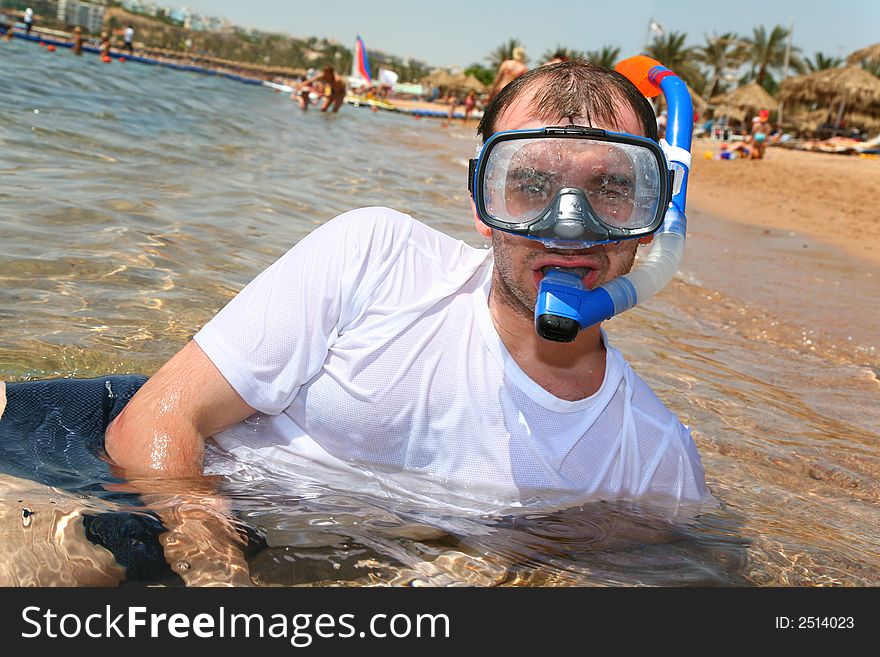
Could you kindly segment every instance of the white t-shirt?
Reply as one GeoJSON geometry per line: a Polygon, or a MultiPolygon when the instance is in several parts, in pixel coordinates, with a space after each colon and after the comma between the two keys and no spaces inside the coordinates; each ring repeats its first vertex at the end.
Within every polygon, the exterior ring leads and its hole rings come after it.
{"type": "Polygon", "coordinates": [[[366,208],[348,212],[316,229],[249,284],[194,337],[196,341],[244,400],[262,413],[215,436],[215,441],[238,459],[277,471],[355,486],[367,482],[381,490],[404,489],[407,495],[467,505],[467,500],[503,506],[561,506],[599,499],[661,497],[679,502],[707,498],[700,458],[688,431],[625,362],[619,351],[607,345],[605,380],[591,397],[573,402],[557,398],[532,381],[513,360],[495,330],[487,305],[493,263],[490,250],[476,249],[388,208],[366,208]]]}
{"type": "Polygon", "coordinates": [[[134,35],[134,29],[129,27],[124,30],[123,38],[125,43],[131,43],[134,35]]]}
{"type": "Polygon", "coordinates": [[[33,20],[34,11],[29,7],[25,10],[24,14],[23,19],[25,23],[31,23],[33,20]]]}

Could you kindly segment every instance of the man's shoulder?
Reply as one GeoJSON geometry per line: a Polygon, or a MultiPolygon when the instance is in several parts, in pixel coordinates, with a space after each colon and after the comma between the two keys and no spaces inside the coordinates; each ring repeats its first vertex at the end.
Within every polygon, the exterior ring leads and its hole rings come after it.
{"type": "Polygon", "coordinates": [[[345,234],[345,238],[365,243],[382,242],[411,246],[426,256],[433,259],[444,259],[452,251],[478,251],[459,240],[452,237],[406,214],[387,207],[373,206],[355,209],[339,215],[320,228],[325,231],[345,234]]]}
{"type": "Polygon", "coordinates": [[[652,388],[624,361],[624,366],[631,372],[632,392],[632,407],[636,417],[660,427],[678,428],[683,426],[678,418],[659,398],[652,388]]]}

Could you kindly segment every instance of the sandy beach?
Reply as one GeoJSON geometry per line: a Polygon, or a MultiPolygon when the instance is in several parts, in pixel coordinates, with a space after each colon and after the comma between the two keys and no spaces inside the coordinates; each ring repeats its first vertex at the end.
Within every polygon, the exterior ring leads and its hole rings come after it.
{"type": "Polygon", "coordinates": [[[693,164],[689,186],[689,206],[705,213],[741,223],[796,232],[839,247],[849,254],[880,264],[880,215],[876,210],[880,196],[880,160],[773,148],[768,149],[764,161],[704,159],[705,151],[718,151],[717,143],[699,140],[693,146],[693,164]]]}

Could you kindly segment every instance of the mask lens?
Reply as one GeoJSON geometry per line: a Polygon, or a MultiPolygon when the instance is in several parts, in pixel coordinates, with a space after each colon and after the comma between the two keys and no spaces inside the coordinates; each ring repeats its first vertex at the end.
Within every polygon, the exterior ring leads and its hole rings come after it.
{"type": "Polygon", "coordinates": [[[487,161],[481,181],[483,188],[486,210],[495,221],[511,225],[531,223],[541,217],[561,189],[575,188],[583,191],[597,219],[611,227],[636,230],[651,227],[658,217],[658,206],[661,195],[661,181],[660,164],[652,151],[644,146],[585,138],[564,138],[540,137],[504,140],[495,143],[486,157],[487,161]]]}

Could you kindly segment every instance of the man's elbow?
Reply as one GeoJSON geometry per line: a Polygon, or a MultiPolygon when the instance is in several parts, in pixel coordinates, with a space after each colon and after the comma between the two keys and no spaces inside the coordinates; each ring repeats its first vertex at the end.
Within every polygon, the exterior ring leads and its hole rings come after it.
{"type": "Polygon", "coordinates": [[[174,428],[145,421],[127,407],[120,414],[108,427],[105,434],[105,450],[112,464],[121,470],[126,478],[142,477],[163,478],[197,476],[203,473],[204,439],[194,429],[183,424],[174,428]]]}

